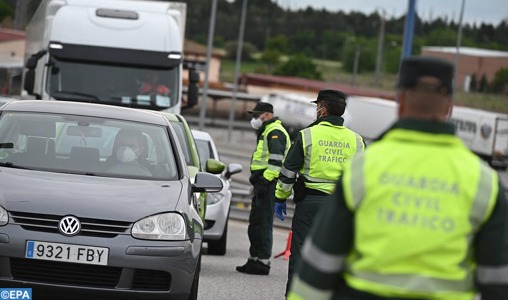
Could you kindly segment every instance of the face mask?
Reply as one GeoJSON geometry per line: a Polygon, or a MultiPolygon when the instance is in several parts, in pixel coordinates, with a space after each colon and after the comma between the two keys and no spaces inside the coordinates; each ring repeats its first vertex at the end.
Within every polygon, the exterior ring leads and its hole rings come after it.
{"type": "Polygon", "coordinates": [[[259,118],[252,118],[250,122],[251,126],[255,129],[259,129],[262,125],[263,121],[259,118]]]}
{"type": "Polygon", "coordinates": [[[135,151],[131,148],[126,146],[121,146],[123,147],[119,147],[116,153],[116,155],[117,159],[121,162],[132,162],[136,159],[136,155],[135,151]]]}

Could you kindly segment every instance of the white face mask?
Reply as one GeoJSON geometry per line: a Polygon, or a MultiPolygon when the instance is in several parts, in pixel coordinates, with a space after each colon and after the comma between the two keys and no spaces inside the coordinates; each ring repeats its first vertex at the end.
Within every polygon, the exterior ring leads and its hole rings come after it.
{"type": "Polygon", "coordinates": [[[262,125],[263,121],[259,118],[252,118],[250,122],[251,126],[255,129],[259,129],[262,125]]]}
{"type": "Polygon", "coordinates": [[[116,155],[117,159],[121,162],[132,162],[136,159],[136,155],[135,151],[131,148],[127,146],[122,146],[117,149],[116,155]]]}

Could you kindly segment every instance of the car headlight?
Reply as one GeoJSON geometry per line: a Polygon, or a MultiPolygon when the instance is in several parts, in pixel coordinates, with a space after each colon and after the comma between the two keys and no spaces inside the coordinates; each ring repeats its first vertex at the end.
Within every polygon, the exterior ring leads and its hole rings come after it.
{"type": "Polygon", "coordinates": [[[131,233],[133,237],[142,239],[159,240],[184,240],[186,235],[186,228],[184,219],[182,215],[175,213],[165,213],[145,218],[135,223],[131,233]]]}
{"type": "Polygon", "coordinates": [[[8,222],[8,214],[6,210],[2,207],[0,205],[0,226],[6,225],[8,222]]]}
{"type": "Polygon", "coordinates": [[[207,196],[207,205],[214,204],[215,204],[221,201],[225,196],[224,194],[220,193],[208,193],[207,196]]]}

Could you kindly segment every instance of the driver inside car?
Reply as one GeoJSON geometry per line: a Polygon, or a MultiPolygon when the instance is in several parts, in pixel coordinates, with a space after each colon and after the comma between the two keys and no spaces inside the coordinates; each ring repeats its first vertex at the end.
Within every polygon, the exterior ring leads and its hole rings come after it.
{"type": "Polygon", "coordinates": [[[107,162],[109,168],[114,170],[119,169],[119,164],[124,166],[128,165],[138,167],[139,173],[143,170],[145,174],[139,174],[142,175],[146,175],[151,176],[150,168],[151,168],[150,164],[146,158],[146,155],[148,146],[147,140],[143,135],[141,131],[134,129],[124,129],[119,130],[116,136],[113,148],[112,155],[108,157],[107,162]]]}

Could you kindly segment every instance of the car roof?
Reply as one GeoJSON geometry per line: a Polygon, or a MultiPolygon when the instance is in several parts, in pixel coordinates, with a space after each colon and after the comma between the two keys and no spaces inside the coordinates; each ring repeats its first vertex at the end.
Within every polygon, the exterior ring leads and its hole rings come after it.
{"type": "Polygon", "coordinates": [[[213,140],[211,136],[208,132],[196,130],[193,129],[191,130],[194,137],[196,139],[211,141],[213,140]]]}
{"type": "Polygon", "coordinates": [[[107,118],[119,119],[139,122],[150,123],[158,125],[168,125],[166,120],[161,115],[148,111],[144,111],[130,108],[101,104],[75,102],[52,100],[22,100],[18,101],[14,101],[2,106],[1,111],[8,111],[33,112],[55,113],[102,117],[107,118]]]}

